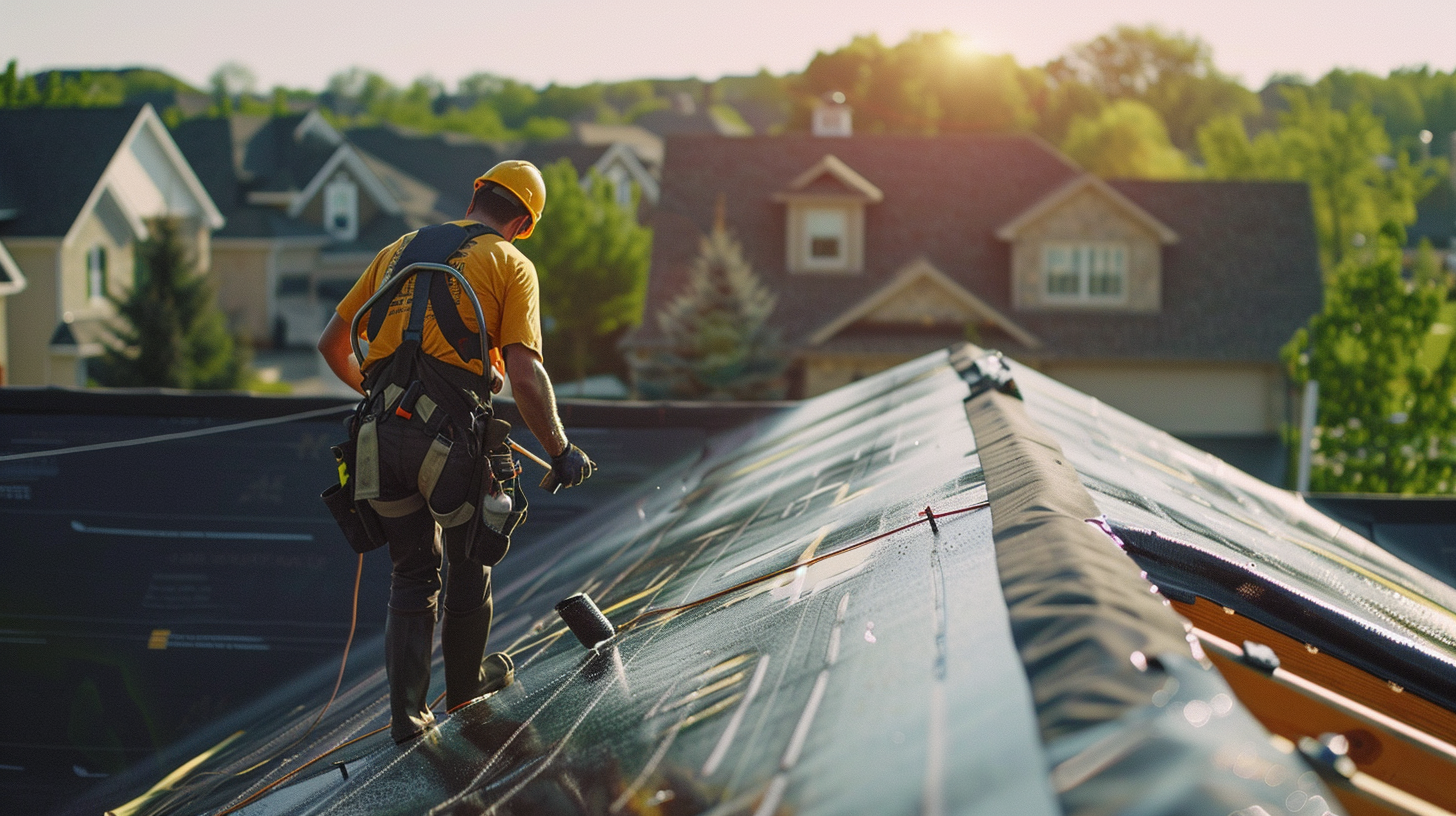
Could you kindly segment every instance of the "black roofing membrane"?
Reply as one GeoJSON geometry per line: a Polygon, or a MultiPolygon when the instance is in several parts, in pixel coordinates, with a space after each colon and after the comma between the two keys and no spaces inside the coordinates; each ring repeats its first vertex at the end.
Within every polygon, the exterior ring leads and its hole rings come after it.
{"type": "Polygon", "coordinates": [[[1056,438],[1101,511],[1120,529],[1128,552],[1167,592],[1202,596],[1395,683],[1449,709],[1456,708],[1456,589],[1426,574],[1310,507],[1295,494],[1273,487],[1108,406],[1025,367],[1012,364],[1030,416],[1056,438]]]}
{"type": "MultiPolygon", "coordinates": [[[[107,781],[61,812],[90,814],[122,805],[190,758],[197,763],[127,811],[136,814],[214,813],[233,806],[248,814],[397,813],[1125,813],[1176,814],[1281,813],[1297,798],[1315,813],[1341,810],[1306,764],[1276,750],[1216,673],[1198,661],[1172,619],[1108,535],[1077,518],[1084,506],[1186,544],[1264,551],[1272,529],[1208,518],[1220,502],[1269,514],[1291,500],[1142,425],[1016,365],[1027,416],[1049,434],[1047,467],[1069,463],[1092,494],[1046,509],[1067,537],[1066,562],[1045,564],[1048,576],[1075,570],[1087,554],[1108,581],[1048,583],[1070,614],[1040,661],[1027,658],[1027,644],[1049,643],[1017,631],[1003,589],[1006,568],[994,537],[986,473],[964,404],[969,392],[947,352],[939,352],[710,439],[674,466],[645,474],[575,521],[557,519],[555,531],[527,526],[496,574],[496,622],[491,648],[512,651],[518,667],[514,686],[448,716],[427,736],[396,747],[383,733],[338,747],[387,723],[386,688],[377,653],[357,652],[339,697],[315,729],[307,730],[332,685],[334,667],[325,664],[173,747],[158,764],[107,781]],[[756,576],[826,554],[831,557],[674,614],[648,618],[593,655],[576,643],[550,607],[573,592],[587,591],[616,624],[648,611],[700,599],[756,576]],[[1170,489],[1125,462],[1161,474],[1189,471],[1188,459],[1205,462],[1197,479],[1179,479],[1182,517],[1128,508],[1173,506],[1170,489]],[[1049,714],[1042,692],[1050,683],[1064,700],[1110,691],[1111,706],[1075,706],[1071,717],[1049,714]],[[1087,636],[1085,613],[1111,604],[1128,636],[1087,636]],[[851,550],[847,547],[913,522],[928,505],[937,515],[938,534],[922,523],[851,550]],[[1182,533],[1194,522],[1226,533],[1208,545],[1182,533]],[[1145,670],[1126,649],[1149,643],[1145,670]],[[1084,659],[1057,660],[1061,647],[1084,659]]],[[[1376,554],[1359,561],[1343,557],[1413,594],[1430,579],[1376,554]]],[[[1013,500],[1025,507],[1042,501],[1034,479],[1013,500]]],[[[1353,582],[1329,560],[1322,580],[1353,582]]],[[[533,514],[553,499],[532,499],[533,514]]],[[[438,662],[433,692],[444,688],[438,662]]]]}

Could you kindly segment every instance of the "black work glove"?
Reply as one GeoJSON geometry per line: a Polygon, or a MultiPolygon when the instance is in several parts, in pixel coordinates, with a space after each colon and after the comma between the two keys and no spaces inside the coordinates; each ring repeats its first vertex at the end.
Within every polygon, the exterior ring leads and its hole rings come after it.
{"type": "Polygon", "coordinates": [[[579,485],[593,474],[596,469],[596,465],[587,455],[584,451],[569,442],[567,448],[560,454],[552,458],[552,472],[561,486],[572,487],[579,485]]]}

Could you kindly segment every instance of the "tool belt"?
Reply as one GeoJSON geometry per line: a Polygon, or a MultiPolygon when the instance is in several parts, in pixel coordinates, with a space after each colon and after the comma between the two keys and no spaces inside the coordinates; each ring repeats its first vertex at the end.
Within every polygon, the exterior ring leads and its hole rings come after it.
{"type": "Polygon", "coordinates": [[[392,273],[360,310],[350,329],[357,359],[363,359],[357,344],[359,320],[370,314],[368,338],[376,337],[393,300],[408,277],[416,277],[408,322],[396,351],[372,365],[362,385],[367,394],[346,424],[349,440],[333,448],[339,467],[340,481],[321,495],[353,549],[362,553],[387,544],[380,517],[401,517],[427,506],[442,528],[465,526],[470,558],[492,566],[506,554],[512,533],[526,517],[527,501],[518,479],[519,471],[506,442],[510,424],[493,416],[484,320],[477,296],[462,276],[443,264],[465,243],[482,234],[495,232],[484,226],[445,224],[422,229],[401,251],[392,273]],[[379,428],[385,422],[409,423],[411,430],[433,438],[418,471],[419,492],[392,501],[381,498],[379,428]],[[439,507],[433,501],[435,487],[458,445],[470,464],[466,499],[456,507],[439,507]],[[479,376],[422,352],[421,343],[427,305],[445,337],[462,360],[481,359],[483,373],[479,376]],[[469,331],[449,293],[447,277],[454,275],[475,309],[481,333],[469,331]]]}

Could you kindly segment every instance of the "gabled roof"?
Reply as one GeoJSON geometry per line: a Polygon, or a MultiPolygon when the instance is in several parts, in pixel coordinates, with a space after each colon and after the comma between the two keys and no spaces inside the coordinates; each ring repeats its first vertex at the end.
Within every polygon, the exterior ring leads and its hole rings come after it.
{"type": "Polygon", "coordinates": [[[296,218],[321,191],[325,183],[340,169],[346,170],[360,185],[382,210],[389,215],[400,215],[402,211],[399,203],[380,179],[348,144],[340,144],[327,162],[319,168],[301,191],[293,198],[293,202],[288,208],[288,214],[296,218]]]}
{"type": "Polygon", "coordinates": [[[808,338],[808,344],[816,346],[821,345],[845,329],[862,320],[874,318],[875,314],[908,293],[918,285],[929,284],[939,296],[967,318],[989,322],[1012,337],[1024,347],[1032,349],[1040,348],[1041,341],[1000,312],[958,284],[922,257],[917,259],[902,269],[892,281],[821,328],[808,338]]]}
{"type": "Polygon", "coordinates": [[[1163,248],[1162,310],[1153,314],[1084,310],[1018,310],[1011,305],[1011,246],[996,231],[1085,175],[1035,136],[987,134],[930,137],[862,135],[832,140],[833,155],[882,190],[885,202],[865,211],[864,272],[852,275],[790,273],[786,267],[786,213],[773,194],[825,157],[826,140],[804,135],[732,139],[688,135],[668,138],[660,204],[652,215],[654,242],[644,320],[626,344],[652,345],[661,340],[655,314],[683,290],[701,237],[711,230],[721,195],[726,225],[742,243],[746,260],[779,300],[771,319],[789,345],[803,349],[809,338],[885,286],[903,267],[922,256],[951,280],[1043,342],[1035,351],[1011,341],[1003,349],[1044,359],[1125,359],[1277,362],[1280,347],[1321,305],[1323,287],[1307,188],[1296,182],[1107,182],[1110,193],[1150,215],[1180,240],[1163,248]]]}
{"type": "Polygon", "coordinates": [[[1091,174],[1085,174],[1070,181],[1059,189],[1049,194],[998,229],[996,235],[1003,240],[1014,241],[1025,227],[1041,219],[1081,192],[1091,190],[1121,210],[1128,216],[1148,229],[1164,244],[1177,243],[1178,235],[1150,213],[1120,193],[1106,182],[1091,174]]]}
{"type": "Polygon", "coordinates": [[[823,158],[799,175],[782,191],[775,194],[774,199],[778,201],[787,201],[802,198],[853,198],[876,204],[884,200],[883,192],[876,186],[832,154],[826,154],[823,158]]]}
{"type": "Polygon", "coordinates": [[[139,115],[141,109],[135,106],[111,109],[0,109],[0,184],[5,191],[8,207],[17,211],[14,217],[0,223],[0,236],[63,236],[76,220],[106,168],[139,115]]]}
{"type": "Polygon", "coordinates": [[[0,201],[14,216],[0,221],[0,235],[68,237],[86,212],[97,205],[109,191],[133,227],[158,207],[192,207],[214,230],[225,221],[151,106],[110,108],[0,110],[0,201]],[[166,178],[150,180],[160,188],[149,192],[136,187],[158,172],[166,178]]]}
{"type": "Polygon", "coordinates": [[[473,189],[473,180],[506,156],[497,145],[451,134],[416,134],[396,126],[386,125],[351,128],[345,134],[350,142],[373,157],[394,167],[433,188],[440,196],[435,208],[456,217],[467,209],[473,189]]]}
{"type": "Polygon", "coordinates": [[[16,294],[24,289],[28,285],[22,272],[1,242],[0,244],[0,297],[16,294]]]}

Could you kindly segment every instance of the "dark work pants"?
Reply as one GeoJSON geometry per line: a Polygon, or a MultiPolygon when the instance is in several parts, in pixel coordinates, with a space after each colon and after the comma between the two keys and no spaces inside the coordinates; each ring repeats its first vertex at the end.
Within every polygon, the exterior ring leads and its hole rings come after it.
{"type": "MultiPolygon", "coordinates": [[[[391,694],[392,734],[400,742],[428,728],[434,719],[429,709],[428,691],[434,629],[442,585],[441,568],[446,564],[441,635],[448,707],[477,697],[481,681],[481,665],[492,617],[489,568],[469,558],[464,524],[440,530],[431,509],[446,515],[461,504],[468,490],[471,463],[460,452],[453,448],[429,502],[402,516],[381,518],[393,566],[386,633],[386,664],[391,694]]],[[[418,471],[433,438],[426,436],[420,421],[392,420],[379,425],[381,499],[398,507],[419,494],[418,471]]]]}

